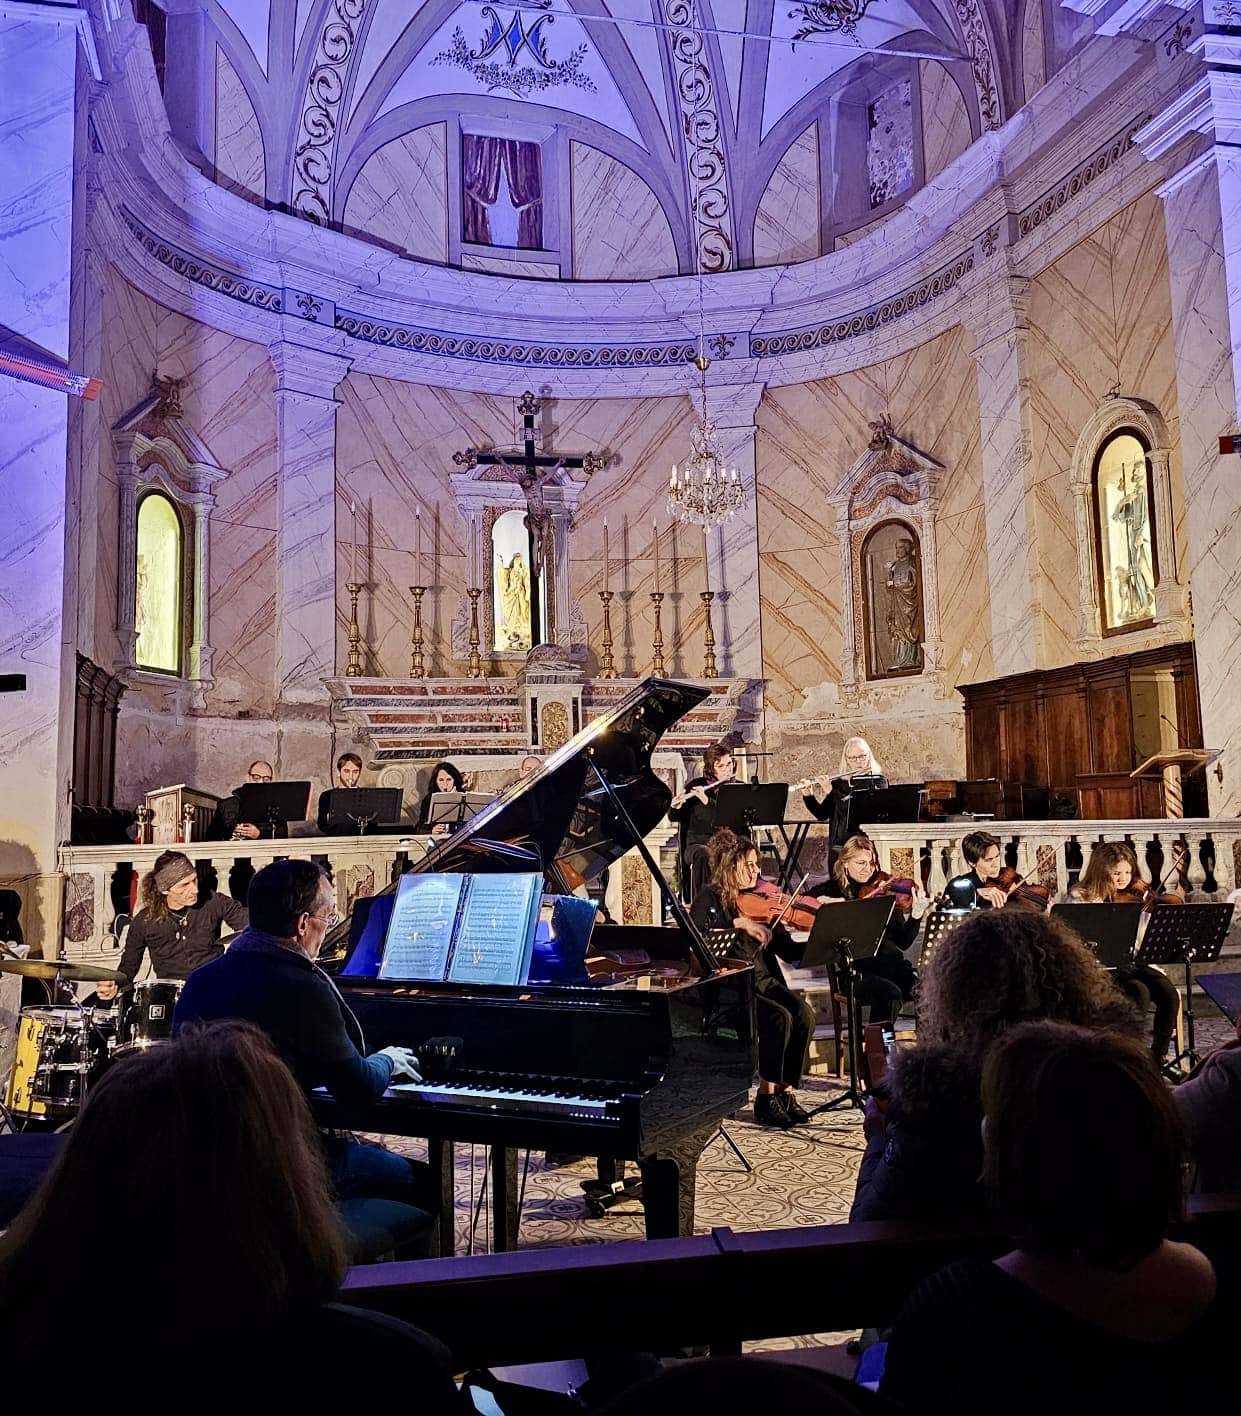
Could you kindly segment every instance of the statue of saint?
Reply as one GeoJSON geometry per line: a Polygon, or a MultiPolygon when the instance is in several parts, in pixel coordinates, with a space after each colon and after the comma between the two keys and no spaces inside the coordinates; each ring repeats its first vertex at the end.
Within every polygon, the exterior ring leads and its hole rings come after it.
{"type": "Polygon", "coordinates": [[[1135,463],[1132,469],[1132,483],[1129,478],[1129,468],[1122,464],[1119,489],[1121,498],[1112,514],[1112,521],[1123,526],[1125,540],[1126,564],[1115,569],[1121,618],[1126,620],[1146,617],[1151,614],[1154,601],[1145,470],[1145,463],[1135,463]]]}
{"type": "Polygon", "coordinates": [[[497,553],[496,584],[499,592],[502,621],[502,647],[511,650],[528,650],[531,646],[531,607],[529,574],[525,556],[520,552],[515,552],[506,566],[502,556],[497,553]]]}
{"type": "Polygon", "coordinates": [[[921,648],[920,573],[913,540],[905,536],[897,541],[897,557],[887,564],[885,585],[887,593],[886,627],[892,650],[891,669],[920,668],[922,659],[921,648]]]}

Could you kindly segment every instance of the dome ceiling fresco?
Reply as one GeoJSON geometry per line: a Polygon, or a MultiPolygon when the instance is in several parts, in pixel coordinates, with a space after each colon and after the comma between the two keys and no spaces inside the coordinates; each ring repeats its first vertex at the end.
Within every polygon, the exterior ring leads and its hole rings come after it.
{"type": "MultiPolygon", "coordinates": [[[[984,0],[643,0],[213,0],[208,0],[206,25],[177,32],[176,44],[197,43],[200,71],[219,91],[218,63],[230,65],[253,110],[263,188],[258,198],[320,223],[340,224],[353,186],[369,159],[385,147],[438,123],[453,130],[541,144],[555,134],[608,156],[639,178],[666,220],[680,269],[724,270],[738,265],[737,211],[752,232],[758,203],[784,153],[836,107],[868,112],[865,122],[901,125],[901,106],[919,119],[919,84],[933,68],[937,93],[953,89],[971,138],[1000,124],[1011,106],[998,83],[1010,46],[984,0]]],[[[899,175],[881,178],[881,194],[900,190],[899,175]]],[[[447,163],[459,160],[450,137],[447,163]]]]}

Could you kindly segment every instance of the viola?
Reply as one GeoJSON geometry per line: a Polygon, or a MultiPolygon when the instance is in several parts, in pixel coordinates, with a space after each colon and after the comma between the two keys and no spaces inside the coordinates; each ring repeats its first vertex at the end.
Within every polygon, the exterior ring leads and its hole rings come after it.
{"type": "Polygon", "coordinates": [[[753,888],[739,892],[737,898],[737,911],[742,916],[768,926],[778,921],[790,929],[809,930],[812,926],[823,901],[816,897],[802,895],[790,896],[780,891],[773,883],[760,878],[753,888]]]}
{"type": "Polygon", "coordinates": [[[1186,902],[1180,894],[1157,890],[1144,880],[1139,877],[1132,879],[1129,885],[1113,893],[1112,903],[1136,903],[1141,905],[1148,912],[1158,905],[1182,905],[1186,902]]]}
{"type": "Polygon", "coordinates": [[[1012,905],[1030,907],[1046,910],[1051,905],[1052,893],[1050,888],[1037,882],[1028,881],[1012,866],[1003,866],[991,883],[1008,894],[1006,905],[1012,905]]]}
{"type": "Polygon", "coordinates": [[[896,909],[902,913],[909,914],[913,907],[916,884],[911,878],[895,877],[881,869],[877,869],[870,879],[858,888],[856,898],[865,899],[885,895],[892,897],[896,909]]]}

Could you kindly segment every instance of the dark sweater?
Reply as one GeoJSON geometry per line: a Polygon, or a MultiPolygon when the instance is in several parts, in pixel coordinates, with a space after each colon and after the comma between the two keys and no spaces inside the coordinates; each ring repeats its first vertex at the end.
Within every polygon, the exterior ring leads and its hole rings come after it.
{"type": "Polygon", "coordinates": [[[157,921],[151,922],[147,910],[140,911],[131,922],[118,968],[132,982],[141,968],[144,956],[149,951],[155,978],[185,978],[196,969],[225,953],[219,934],[224,923],[234,930],[244,930],[248,920],[246,907],[224,894],[212,894],[180,914],[166,913],[157,921]]]}
{"type": "Polygon", "coordinates": [[[918,1416],[993,1416],[1043,1416],[1052,1412],[1154,1413],[1216,1409],[1235,1385],[1232,1348],[1237,1296],[1235,1279],[1228,1267],[1216,1265],[1217,1297],[1208,1310],[1170,1341],[1149,1343],[1129,1339],[1070,1314],[991,1263],[967,1260],[947,1267],[920,1283],[906,1302],[891,1335],[880,1393],[918,1416]]]}
{"type": "Polygon", "coordinates": [[[301,952],[281,944],[257,930],[245,930],[224,955],[194,972],[179,997],[174,1017],[174,1032],[190,1022],[231,1018],[247,1020],[265,1030],[305,1091],[324,1086],[343,1104],[365,1105],[383,1094],[391,1078],[394,1063],[384,1055],[365,1056],[361,1028],[329,978],[301,952]]]}
{"type": "MultiPolygon", "coordinates": [[[[705,846],[715,831],[716,805],[714,795],[708,793],[706,805],[695,796],[689,795],[679,807],[670,807],[667,814],[669,820],[679,824],[682,850],[686,851],[695,846],[705,846]]],[[[694,787],[706,787],[712,784],[706,776],[699,776],[686,783],[687,792],[694,787]]]]}

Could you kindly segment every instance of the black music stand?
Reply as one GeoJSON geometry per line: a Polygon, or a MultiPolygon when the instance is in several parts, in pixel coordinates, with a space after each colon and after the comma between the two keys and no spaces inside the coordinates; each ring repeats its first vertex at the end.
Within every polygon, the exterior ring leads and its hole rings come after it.
{"type": "Polygon", "coordinates": [[[486,806],[491,804],[495,798],[490,794],[455,791],[446,793],[436,792],[432,795],[428,815],[428,828],[447,824],[453,832],[468,821],[486,806]]]}
{"type": "Polygon", "coordinates": [[[364,788],[336,788],[321,793],[318,806],[318,829],[325,835],[343,834],[355,828],[359,836],[365,834],[369,828],[379,832],[390,826],[408,830],[409,826],[400,822],[403,793],[401,788],[368,787],[364,788]]]}
{"type": "Polygon", "coordinates": [[[925,968],[934,953],[947,934],[974,913],[974,909],[960,909],[938,904],[928,911],[923,920],[921,945],[917,967],[920,971],[925,968]]]}
{"type": "Polygon", "coordinates": [[[854,786],[849,799],[849,835],[864,833],[863,827],[873,824],[902,824],[918,822],[925,789],[922,784],[908,783],[891,785],[860,791],[854,786]]]}
{"type": "Polygon", "coordinates": [[[789,869],[791,842],[784,824],[789,788],[788,783],[747,784],[729,781],[715,790],[715,828],[728,827],[741,836],[752,837],[755,827],[775,826],[780,831],[784,846],[784,858],[780,861],[777,847],[778,878],[782,889],[789,869]]]}
{"type": "Polygon", "coordinates": [[[1161,965],[1180,965],[1184,972],[1186,1002],[1185,1007],[1186,1045],[1167,1066],[1175,1068],[1184,1063],[1194,1067],[1201,1058],[1196,1051],[1194,1029],[1192,964],[1214,962],[1219,957],[1233,914],[1233,904],[1158,905],[1150,911],[1148,928],[1138,947],[1135,961],[1139,966],[1161,965]]]}
{"type": "Polygon", "coordinates": [[[312,784],[308,781],[275,781],[267,783],[244,783],[237,788],[235,794],[239,802],[238,821],[259,827],[261,837],[274,839],[278,824],[305,820],[308,810],[312,784]]]}
{"type": "Polygon", "coordinates": [[[865,1100],[859,1085],[862,1050],[860,1044],[860,1009],[855,996],[855,961],[875,957],[895,905],[891,896],[877,896],[867,899],[823,905],[818,911],[801,960],[802,968],[827,964],[844,985],[847,1020],[849,1084],[845,1093],[813,1108],[809,1116],[844,1106],[864,1110],[865,1100]]]}
{"type": "Polygon", "coordinates": [[[1074,931],[1101,964],[1110,969],[1134,967],[1137,938],[1144,908],[1138,903],[1113,905],[1106,903],[1066,903],[1053,906],[1050,913],[1074,931]]]}

